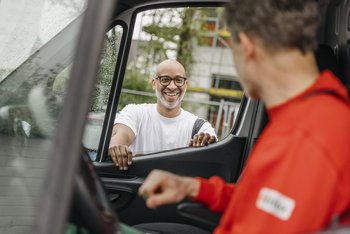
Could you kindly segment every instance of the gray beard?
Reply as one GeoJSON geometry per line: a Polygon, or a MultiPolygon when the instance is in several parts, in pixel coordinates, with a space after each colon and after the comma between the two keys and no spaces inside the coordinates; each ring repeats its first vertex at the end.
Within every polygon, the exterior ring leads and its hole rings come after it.
{"type": "Polygon", "coordinates": [[[173,109],[177,107],[182,101],[184,97],[185,93],[185,91],[183,92],[176,102],[170,103],[169,102],[165,100],[163,96],[159,94],[158,90],[156,88],[155,93],[157,98],[162,104],[162,105],[168,109],[173,109]]]}

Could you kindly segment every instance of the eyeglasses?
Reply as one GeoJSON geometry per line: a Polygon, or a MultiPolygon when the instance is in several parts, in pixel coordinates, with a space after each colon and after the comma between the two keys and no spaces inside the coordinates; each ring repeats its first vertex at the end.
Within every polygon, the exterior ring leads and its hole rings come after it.
{"type": "Polygon", "coordinates": [[[174,81],[174,84],[178,87],[180,87],[184,85],[187,78],[185,77],[177,76],[173,78],[172,78],[169,76],[157,76],[155,79],[159,80],[160,84],[164,86],[168,86],[171,82],[172,81],[174,81]]]}

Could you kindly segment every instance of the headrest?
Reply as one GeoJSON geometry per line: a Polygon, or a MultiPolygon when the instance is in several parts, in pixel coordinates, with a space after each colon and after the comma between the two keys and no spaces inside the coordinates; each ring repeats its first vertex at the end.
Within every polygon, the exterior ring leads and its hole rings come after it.
{"type": "Polygon", "coordinates": [[[317,64],[320,71],[327,69],[331,71],[339,78],[340,78],[340,71],[337,59],[335,54],[332,48],[328,45],[324,44],[320,44],[317,49],[315,55],[317,64]]]}

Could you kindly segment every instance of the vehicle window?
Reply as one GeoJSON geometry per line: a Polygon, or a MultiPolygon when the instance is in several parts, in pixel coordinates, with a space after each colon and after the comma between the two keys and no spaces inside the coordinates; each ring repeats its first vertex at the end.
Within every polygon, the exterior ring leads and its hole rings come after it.
{"type": "Polygon", "coordinates": [[[97,80],[95,83],[94,92],[90,102],[90,107],[85,128],[83,139],[83,144],[89,153],[92,160],[95,160],[101,134],[105,113],[107,108],[107,104],[116,64],[122,36],[123,29],[120,25],[116,25],[106,33],[103,50],[102,52],[100,65],[97,76],[97,80]]]}
{"type": "Polygon", "coordinates": [[[231,50],[228,45],[230,34],[226,29],[221,18],[223,7],[187,7],[185,8],[176,8],[154,9],[138,13],[126,70],[122,91],[118,108],[119,113],[127,104],[138,103],[156,103],[156,96],[151,84],[158,64],[166,59],[176,59],[184,66],[188,83],[187,90],[182,103],[182,108],[196,115],[209,121],[214,128],[220,141],[228,135],[235,123],[243,94],[242,89],[236,78],[236,73],[233,62],[231,50]]]}
{"type": "Polygon", "coordinates": [[[1,25],[4,31],[6,31],[6,35],[2,34],[0,38],[0,50],[4,56],[0,56],[0,81],[3,79],[22,63],[26,60],[61,31],[74,20],[76,19],[76,15],[81,13],[82,5],[83,0],[73,0],[68,3],[60,3],[60,1],[44,1],[39,4],[21,4],[8,0],[1,1],[2,9],[11,9],[6,12],[2,12],[2,19],[4,20],[1,25]],[[33,16],[26,18],[25,22],[21,22],[24,16],[29,15],[33,16]],[[21,36],[26,33],[26,37],[21,36]],[[17,52],[21,50],[21,54],[17,52]],[[11,57],[7,55],[11,53],[11,57]],[[50,21],[49,24],[45,22],[50,21]]]}
{"type": "Polygon", "coordinates": [[[0,233],[38,233],[35,229],[37,213],[47,174],[47,167],[51,161],[50,152],[52,137],[55,133],[65,91],[63,80],[60,76],[61,82],[55,82],[57,77],[73,60],[76,43],[86,5],[86,0],[56,1],[51,0],[33,1],[22,1],[2,0],[0,6],[0,52],[0,146],[1,150],[0,157],[0,233]]]}

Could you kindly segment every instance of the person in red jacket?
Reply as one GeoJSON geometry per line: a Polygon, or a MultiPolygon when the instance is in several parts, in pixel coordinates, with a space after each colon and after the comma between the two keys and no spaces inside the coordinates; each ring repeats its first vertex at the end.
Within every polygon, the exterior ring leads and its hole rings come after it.
{"type": "Polygon", "coordinates": [[[213,177],[208,179],[183,177],[168,172],[156,170],[151,172],[139,190],[139,194],[145,197],[148,208],[155,208],[161,205],[178,202],[188,197],[204,204],[214,211],[224,213],[214,233],[309,233],[327,228],[335,220],[346,221],[342,216],[350,207],[350,107],[346,90],[337,78],[329,71],[319,72],[314,58],[315,38],[319,20],[317,7],[314,0],[231,0],[226,7],[226,21],[232,36],[233,55],[240,81],[248,95],[254,99],[259,99],[265,104],[269,118],[269,122],[253,149],[240,178],[237,184],[226,184],[220,177],[213,177]]]}

